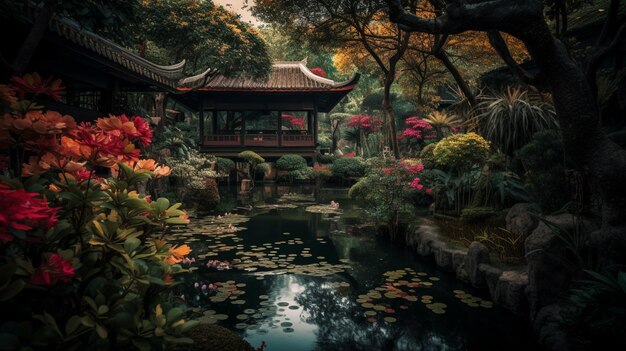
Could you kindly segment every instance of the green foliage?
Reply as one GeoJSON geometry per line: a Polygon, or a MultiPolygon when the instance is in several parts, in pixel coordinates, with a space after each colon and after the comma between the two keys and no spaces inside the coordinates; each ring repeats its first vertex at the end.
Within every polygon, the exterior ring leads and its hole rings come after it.
{"type": "Polygon", "coordinates": [[[203,210],[208,211],[212,210],[216,208],[220,201],[220,197],[217,186],[217,181],[213,178],[208,178],[203,181],[202,186],[197,189],[192,189],[194,190],[186,193],[185,202],[197,204],[199,209],[203,210]]]}
{"type": "Polygon", "coordinates": [[[306,160],[302,156],[294,154],[288,154],[282,156],[277,160],[275,165],[277,170],[286,171],[296,171],[308,167],[306,160]]]}
{"type": "Polygon", "coordinates": [[[331,164],[339,157],[332,154],[322,154],[324,155],[319,155],[317,158],[317,162],[321,164],[331,164]]]}
{"type": "Polygon", "coordinates": [[[437,143],[430,143],[432,144],[427,144],[420,152],[420,158],[422,163],[426,169],[431,169],[436,167],[436,164],[434,155],[434,151],[436,144],[437,143]]]}
{"type": "Polygon", "coordinates": [[[465,207],[461,212],[461,219],[468,221],[478,221],[492,216],[496,213],[494,209],[490,207],[465,207]]]}
{"type": "Polygon", "coordinates": [[[215,161],[218,173],[224,174],[228,174],[233,170],[236,168],[234,161],[228,158],[217,157],[215,161]]]}
{"type": "Polygon", "coordinates": [[[367,166],[361,158],[355,157],[340,157],[335,160],[330,168],[333,174],[333,175],[347,178],[350,177],[363,177],[367,172],[367,166]]]}
{"type": "Polygon", "coordinates": [[[260,164],[265,162],[265,159],[253,151],[247,150],[238,154],[238,157],[242,159],[246,162],[252,165],[257,166],[260,164]]]}
{"type": "Polygon", "coordinates": [[[150,41],[168,53],[169,59],[164,65],[187,58],[192,73],[202,72],[208,68],[218,69],[222,75],[233,76],[243,74],[256,78],[265,78],[269,72],[271,64],[265,43],[254,28],[240,20],[236,14],[216,5],[212,1],[194,0],[176,0],[162,1],[150,0],[142,2],[138,9],[139,21],[128,25],[126,29],[141,46],[150,41]]]}
{"type": "Polygon", "coordinates": [[[433,151],[433,155],[435,159],[436,164],[459,171],[466,170],[473,166],[483,164],[488,158],[490,151],[490,144],[483,138],[475,133],[468,133],[466,134],[456,134],[443,139],[437,143],[433,151]]]}
{"type": "Polygon", "coordinates": [[[190,134],[188,130],[183,130],[183,129],[188,129],[188,126],[182,123],[180,123],[175,126],[168,126],[164,127],[161,133],[157,134],[153,147],[154,150],[167,150],[166,153],[170,156],[176,158],[187,158],[191,157],[191,152],[196,149],[196,139],[190,134]]]}
{"type": "Polygon", "coordinates": [[[556,113],[552,104],[547,102],[530,97],[527,91],[509,88],[506,92],[498,95],[485,97],[478,107],[479,112],[472,123],[476,124],[478,132],[498,148],[508,155],[512,156],[514,152],[529,142],[533,134],[539,131],[559,128],[556,119],[556,113]]]}
{"type": "Polygon", "coordinates": [[[561,136],[559,132],[555,131],[541,131],[534,134],[530,143],[521,148],[516,155],[521,161],[526,171],[526,185],[529,192],[540,205],[542,210],[549,213],[560,209],[568,200],[567,182],[565,178],[564,153],[561,136]]]}
{"type": "Polygon", "coordinates": [[[577,333],[590,341],[595,345],[607,345],[624,344],[626,337],[624,333],[626,329],[626,272],[621,270],[615,273],[602,273],[591,271],[584,271],[590,276],[590,280],[580,281],[575,288],[571,289],[569,295],[569,304],[565,305],[561,313],[564,323],[577,333]]]}

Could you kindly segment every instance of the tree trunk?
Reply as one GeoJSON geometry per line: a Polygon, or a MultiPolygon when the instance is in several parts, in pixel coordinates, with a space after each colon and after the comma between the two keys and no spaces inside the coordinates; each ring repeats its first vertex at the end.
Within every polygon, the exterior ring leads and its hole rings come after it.
{"type": "Polygon", "coordinates": [[[45,3],[39,12],[31,29],[28,35],[22,44],[14,60],[13,66],[13,70],[16,75],[23,75],[25,72],[30,62],[44,35],[48,29],[49,23],[53,16],[56,6],[56,4],[45,3]]]}
{"type": "Polygon", "coordinates": [[[390,93],[391,87],[395,79],[395,63],[393,69],[390,69],[385,78],[384,88],[383,105],[384,112],[388,123],[388,131],[389,143],[393,151],[394,157],[399,160],[400,156],[398,143],[396,127],[394,114],[390,99],[390,93]]]}
{"type": "Polygon", "coordinates": [[[433,55],[440,60],[451,74],[459,87],[465,96],[471,106],[474,107],[478,104],[476,98],[471,89],[456,67],[452,62],[447,54],[444,50],[439,50],[433,55]]]}

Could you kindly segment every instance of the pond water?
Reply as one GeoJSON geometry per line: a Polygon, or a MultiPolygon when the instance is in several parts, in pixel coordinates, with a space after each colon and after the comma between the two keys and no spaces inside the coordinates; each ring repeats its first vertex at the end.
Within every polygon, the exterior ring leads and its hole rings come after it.
{"type": "Polygon", "coordinates": [[[362,210],[348,198],[346,189],[319,189],[260,185],[255,188],[253,197],[240,197],[233,188],[221,189],[222,202],[221,215],[192,219],[192,227],[174,233],[175,237],[192,247],[197,270],[187,275],[180,291],[204,322],[215,323],[238,332],[256,348],[265,340],[268,351],[332,350],[531,350],[530,333],[522,320],[491,303],[485,294],[457,281],[452,274],[437,269],[433,264],[419,260],[407,249],[391,244],[386,238],[378,238],[362,210]],[[205,265],[210,260],[227,261],[231,269],[219,270],[205,265]],[[339,203],[338,211],[329,206],[332,200],[339,203]]]}

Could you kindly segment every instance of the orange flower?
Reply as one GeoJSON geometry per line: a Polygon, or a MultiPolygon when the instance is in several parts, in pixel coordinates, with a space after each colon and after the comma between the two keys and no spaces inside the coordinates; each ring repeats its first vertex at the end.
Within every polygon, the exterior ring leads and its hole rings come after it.
{"type": "Polygon", "coordinates": [[[135,135],[137,132],[135,125],[132,121],[123,121],[119,118],[111,115],[107,118],[99,118],[96,123],[97,127],[98,127],[104,131],[110,131],[114,132],[117,131],[125,134],[126,135],[135,135]]]}
{"type": "Polygon", "coordinates": [[[46,172],[47,170],[40,166],[38,158],[35,156],[31,156],[28,163],[24,163],[22,167],[22,176],[30,176],[42,174],[46,172]]]}
{"type": "Polygon", "coordinates": [[[152,159],[139,159],[135,164],[134,168],[135,172],[141,173],[144,172],[150,172],[154,171],[157,165],[156,161],[152,159]]]}
{"type": "Polygon", "coordinates": [[[181,262],[184,258],[187,255],[192,251],[190,247],[185,244],[182,244],[184,245],[170,247],[169,252],[171,255],[166,259],[166,263],[170,264],[171,265],[181,262]]]}
{"type": "Polygon", "coordinates": [[[155,168],[154,172],[156,178],[163,177],[170,175],[171,171],[171,168],[167,166],[163,165],[156,167],[156,170],[155,168]]]}
{"type": "Polygon", "coordinates": [[[164,275],[162,279],[165,284],[166,285],[170,285],[174,283],[174,280],[172,276],[173,275],[167,274],[165,275],[164,275]]]}
{"type": "Polygon", "coordinates": [[[184,213],[180,215],[179,218],[183,219],[188,225],[190,222],[189,217],[187,213],[184,213]]]}

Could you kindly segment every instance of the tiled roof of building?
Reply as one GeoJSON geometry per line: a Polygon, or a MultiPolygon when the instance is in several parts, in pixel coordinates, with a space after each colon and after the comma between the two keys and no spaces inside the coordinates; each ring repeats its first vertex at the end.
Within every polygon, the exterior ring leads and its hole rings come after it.
{"type": "Polygon", "coordinates": [[[352,89],[358,80],[358,74],[348,81],[342,82],[336,82],[332,80],[318,76],[311,72],[306,66],[306,60],[299,61],[275,62],[272,66],[272,70],[267,79],[258,81],[249,78],[237,77],[228,77],[221,75],[214,75],[207,79],[187,79],[182,81],[179,90],[225,91],[264,91],[271,92],[294,91],[335,91],[348,90],[352,89]]]}
{"type": "Polygon", "coordinates": [[[62,38],[88,50],[138,75],[163,86],[173,90],[180,86],[180,83],[188,79],[201,81],[215,72],[210,69],[194,77],[186,77],[183,71],[186,63],[184,60],[179,63],[168,66],[158,65],[135,54],[107,39],[87,30],[81,28],[71,20],[62,18],[54,18],[50,23],[50,29],[62,38]]]}

